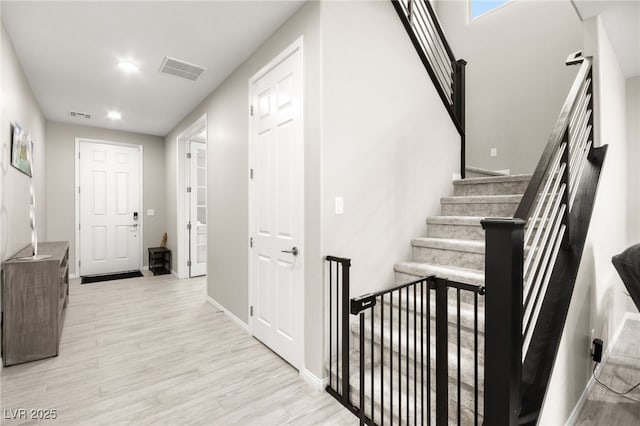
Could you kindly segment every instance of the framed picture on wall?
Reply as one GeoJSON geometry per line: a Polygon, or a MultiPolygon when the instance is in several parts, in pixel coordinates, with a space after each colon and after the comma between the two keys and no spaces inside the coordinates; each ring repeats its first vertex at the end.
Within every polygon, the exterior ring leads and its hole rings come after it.
{"type": "Polygon", "coordinates": [[[12,125],[12,151],[11,162],[12,166],[31,177],[32,175],[32,161],[33,145],[29,131],[22,128],[17,122],[12,125]]]}

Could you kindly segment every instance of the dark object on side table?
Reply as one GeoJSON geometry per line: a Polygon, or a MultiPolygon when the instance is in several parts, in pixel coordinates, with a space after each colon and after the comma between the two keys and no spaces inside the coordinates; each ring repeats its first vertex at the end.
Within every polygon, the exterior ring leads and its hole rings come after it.
{"type": "Polygon", "coordinates": [[[621,253],[612,257],[612,262],[621,278],[638,310],[640,310],[640,244],[636,244],[628,248],[621,253]]]}
{"type": "Polygon", "coordinates": [[[148,249],[149,255],[149,269],[154,275],[171,274],[171,252],[169,249],[162,247],[153,247],[148,249]]]}

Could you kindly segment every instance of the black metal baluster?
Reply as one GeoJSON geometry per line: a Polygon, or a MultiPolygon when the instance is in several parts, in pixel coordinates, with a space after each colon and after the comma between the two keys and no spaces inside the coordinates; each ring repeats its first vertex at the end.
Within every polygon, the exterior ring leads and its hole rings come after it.
{"type": "Polygon", "coordinates": [[[448,336],[447,299],[447,280],[436,278],[436,425],[444,425],[448,424],[448,345],[448,336]]]}
{"type": "Polygon", "coordinates": [[[457,414],[458,424],[462,423],[461,422],[461,327],[460,320],[461,322],[460,313],[460,288],[457,288],[457,369],[457,414]]]}
{"type": "Polygon", "coordinates": [[[390,383],[389,381],[390,391],[390,424],[393,425],[393,362],[393,328],[394,330],[393,321],[393,292],[390,292],[390,314],[389,312],[390,320],[390,332],[389,330],[390,338],[389,356],[390,360],[390,371],[389,375],[390,383]]]}
{"type": "Polygon", "coordinates": [[[405,357],[406,375],[406,391],[405,395],[406,401],[405,400],[406,412],[406,421],[408,425],[410,419],[409,414],[409,394],[410,396],[409,387],[410,375],[409,356],[410,352],[409,339],[409,312],[410,308],[409,303],[409,287],[406,287],[405,292],[405,316],[406,322],[405,326],[406,334],[406,353],[405,357]]]}
{"type": "Polygon", "coordinates": [[[350,261],[348,260],[342,264],[342,334],[342,362],[343,384],[342,383],[344,399],[347,404],[350,404],[349,367],[349,286],[349,273],[350,261]]]}
{"type": "Polygon", "coordinates": [[[371,371],[370,376],[371,394],[370,398],[371,402],[371,420],[375,425],[374,402],[375,399],[374,386],[375,364],[374,359],[374,316],[376,307],[375,306],[371,309],[370,320],[371,333],[370,352],[370,356],[371,360],[370,367],[371,371]]]}
{"type": "Polygon", "coordinates": [[[380,417],[380,422],[381,426],[384,425],[384,294],[381,294],[381,309],[380,332],[381,336],[380,343],[380,361],[381,365],[380,372],[380,396],[381,394],[380,402],[381,406],[380,417]]]}
{"type": "Polygon", "coordinates": [[[329,263],[329,306],[330,310],[329,315],[329,365],[329,387],[333,389],[332,382],[333,384],[333,365],[332,348],[333,332],[332,317],[333,303],[332,298],[333,276],[333,263],[331,260],[329,263]]]}
{"type": "Polygon", "coordinates": [[[427,356],[427,401],[428,413],[427,426],[431,425],[431,358],[431,339],[431,306],[430,302],[431,296],[431,286],[434,281],[431,279],[428,284],[427,289],[427,356]]]}
{"type": "Polygon", "coordinates": [[[425,281],[423,280],[420,284],[420,298],[421,304],[420,327],[421,332],[420,334],[421,356],[421,369],[420,373],[421,391],[421,424],[424,424],[424,353],[425,349],[424,342],[424,318],[425,314],[424,307],[424,287],[425,281]]]}
{"type": "Polygon", "coordinates": [[[401,324],[402,318],[402,302],[401,298],[402,294],[401,288],[398,292],[398,345],[399,347],[398,354],[398,410],[399,424],[402,424],[402,402],[401,398],[402,388],[401,374],[402,366],[402,347],[401,349],[402,340],[401,342],[402,334],[401,324]]]}
{"type": "Polygon", "coordinates": [[[414,425],[417,425],[417,333],[416,335],[417,329],[416,317],[417,313],[417,304],[416,293],[417,289],[415,284],[413,287],[413,323],[414,335],[413,339],[414,345],[414,381],[413,385],[414,389],[414,425]]]}
{"type": "Polygon", "coordinates": [[[340,316],[341,303],[340,302],[340,276],[341,264],[337,264],[336,267],[336,359],[336,389],[341,396],[344,402],[344,390],[342,386],[343,384],[340,378],[340,371],[341,353],[340,349],[341,337],[342,328],[339,320],[340,316]]]}
{"type": "Polygon", "coordinates": [[[359,318],[360,322],[359,345],[359,360],[360,364],[359,387],[359,397],[360,401],[359,406],[359,410],[360,424],[361,426],[365,424],[364,392],[364,374],[362,374],[362,370],[364,365],[364,352],[365,348],[364,341],[365,317],[364,313],[360,313],[359,318]]]}
{"type": "Polygon", "coordinates": [[[479,334],[478,325],[478,292],[475,292],[474,295],[474,402],[475,426],[478,426],[478,414],[479,416],[478,407],[478,332],[479,334]]]}

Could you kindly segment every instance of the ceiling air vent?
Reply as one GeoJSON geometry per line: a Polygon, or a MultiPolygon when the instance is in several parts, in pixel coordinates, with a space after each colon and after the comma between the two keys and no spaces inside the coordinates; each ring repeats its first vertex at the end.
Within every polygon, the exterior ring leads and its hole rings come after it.
{"type": "Polygon", "coordinates": [[[160,68],[161,72],[184,78],[194,81],[197,81],[206,70],[205,68],[183,61],[166,56],[160,68]]]}
{"type": "Polygon", "coordinates": [[[70,111],[69,114],[72,117],[82,118],[89,119],[91,118],[91,114],[87,113],[72,111],[70,111]]]}

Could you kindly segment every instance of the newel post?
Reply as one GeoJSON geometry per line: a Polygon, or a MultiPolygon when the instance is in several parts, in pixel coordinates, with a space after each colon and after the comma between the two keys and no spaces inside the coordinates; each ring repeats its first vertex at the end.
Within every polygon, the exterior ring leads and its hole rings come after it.
{"type": "Polygon", "coordinates": [[[461,139],[461,177],[463,180],[465,176],[466,160],[465,162],[466,147],[465,120],[466,122],[465,111],[465,100],[466,96],[465,91],[465,67],[467,63],[465,60],[461,59],[454,63],[453,94],[454,95],[453,102],[454,112],[457,119],[462,130],[461,139]]]}
{"type": "Polygon", "coordinates": [[[523,255],[524,221],[517,218],[491,218],[480,221],[486,234],[485,257],[485,356],[484,423],[488,425],[517,425],[521,399],[520,391],[522,376],[523,255]]]}

